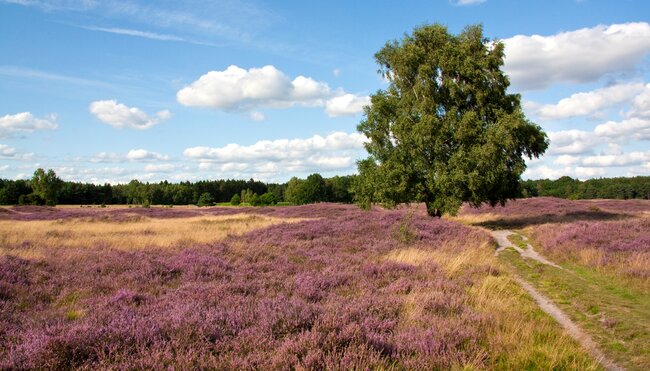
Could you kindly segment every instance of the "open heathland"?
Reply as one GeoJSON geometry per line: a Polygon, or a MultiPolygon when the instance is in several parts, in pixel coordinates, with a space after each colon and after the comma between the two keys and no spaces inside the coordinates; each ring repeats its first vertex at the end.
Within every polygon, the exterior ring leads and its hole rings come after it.
{"type": "Polygon", "coordinates": [[[509,203],[506,207],[471,209],[466,207],[456,220],[494,228],[519,228],[510,238],[520,249],[532,249],[559,266],[553,266],[543,261],[521,258],[531,252],[518,253],[513,250],[503,252],[501,256],[513,266],[516,272],[529,281],[550,298],[584,329],[590,334],[607,356],[626,368],[644,370],[650,368],[650,277],[650,200],[606,200],[572,201],[550,198],[520,200],[509,203]]]}
{"type": "Polygon", "coordinates": [[[237,208],[53,208],[21,207],[1,209],[0,223],[3,239],[0,252],[0,368],[149,368],[156,367],[236,369],[353,369],[358,368],[409,369],[489,368],[494,369],[598,369],[600,365],[578,346],[520,287],[494,253],[494,243],[487,232],[454,222],[429,217],[420,209],[362,211],[352,205],[320,204],[297,207],[237,208]]]}

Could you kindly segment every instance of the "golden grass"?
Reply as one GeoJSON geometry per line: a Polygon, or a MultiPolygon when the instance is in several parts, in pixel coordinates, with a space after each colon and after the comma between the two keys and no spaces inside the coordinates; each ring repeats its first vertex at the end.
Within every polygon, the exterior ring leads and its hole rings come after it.
{"type": "MultiPolygon", "coordinates": [[[[440,266],[448,276],[472,275],[475,283],[467,289],[466,305],[481,313],[486,313],[494,324],[485,327],[487,347],[490,351],[486,355],[488,368],[495,369],[570,369],[593,370],[601,369],[600,365],[593,359],[549,316],[542,311],[528,294],[513,279],[512,272],[494,253],[494,247],[491,243],[474,247],[444,246],[437,248],[414,246],[392,251],[382,258],[390,261],[416,265],[433,262],[440,266]]],[[[410,327],[422,313],[421,303],[436,292],[413,291],[405,295],[401,322],[410,327]]],[[[464,368],[474,369],[474,365],[470,364],[464,368]]],[[[476,361],[478,365],[487,363],[476,361]]]]}
{"type": "Polygon", "coordinates": [[[265,216],[237,214],[225,216],[203,216],[186,218],[157,219],[141,217],[125,222],[121,222],[83,218],[76,218],[61,220],[29,221],[0,221],[0,253],[6,253],[9,249],[14,254],[19,252],[27,258],[32,254],[39,255],[38,250],[43,249],[72,247],[76,248],[93,247],[106,247],[122,249],[167,248],[214,242],[230,236],[238,236],[255,229],[262,228],[275,224],[300,221],[298,219],[276,218],[265,216]],[[27,247],[19,249],[12,248],[21,245],[27,247]]]}
{"type": "Polygon", "coordinates": [[[489,222],[493,222],[501,219],[502,217],[492,213],[485,213],[481,214],[467,214],[452,216],[446,215],[442,217],[447,220],[456,222],[467,225],[480,225],[489,222]]]}

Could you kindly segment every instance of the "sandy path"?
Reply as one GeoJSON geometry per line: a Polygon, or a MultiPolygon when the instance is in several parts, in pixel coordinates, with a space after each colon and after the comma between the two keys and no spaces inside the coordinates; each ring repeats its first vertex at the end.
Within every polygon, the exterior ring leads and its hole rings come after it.
{"type": "MultiPolygon", "coordinates": [[[[603,367],[608,370],[623,370],[623,368],[615,363],[604,355],[592,338],[581,329],[558,307],[546,297],[538,291],[528,282],[519,276],[515,276],[516,281],[529,293],[543,311],[547,313],[555,319],[569,334],[572,337],[596,359],[600,362],[603,367]]],[[[506,230],[490,231],[498,244],[497,254],[507,248],[512,247],[523,256],[560,269],[565,269],[549,261],[534,251],[528,243],[527,249],[523,250],[513,245],[507,237],[514,232],[506,230]]]]}

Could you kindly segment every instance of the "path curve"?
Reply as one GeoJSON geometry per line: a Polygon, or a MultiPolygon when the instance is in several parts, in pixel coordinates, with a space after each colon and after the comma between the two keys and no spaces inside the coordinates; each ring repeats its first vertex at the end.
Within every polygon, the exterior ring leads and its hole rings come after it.
{"type": "MultiPolygon", "coordinates": [[[[555,319],[568,333],[572,337],[596,359],[605,369],[613,371],[620,371],[624,369],[605,356],[591,337],[587,334],[571,320],[565,312],[558,307],[549,299],[534,288],[532,284],[526,281],[516,274],[515,279],[529,294],[535,301],[541,309],[555,319]]],[[[497,254],[511,246],[523,256],[528,257],[537,261],[560,269],[565,269],[549,261],[532,250],[532,246],[528,245],[526,251],[515,246],[508,240],[508,236],[515,233],[508,230],[489,231],[498,243],[497,254]]]]}

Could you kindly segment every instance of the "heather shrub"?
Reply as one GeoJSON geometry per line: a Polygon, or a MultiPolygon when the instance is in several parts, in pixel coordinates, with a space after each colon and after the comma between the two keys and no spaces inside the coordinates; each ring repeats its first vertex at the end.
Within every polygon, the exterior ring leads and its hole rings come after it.
{"type": "MultiPolygon", "coordinates": [[[[469,294],[493,276],[484,256],[493,257],[489,236],[484,232],[444,220],[427,218],[418,209],[408,215],[406,210],[364,212],[351,205],[321,204],[295,207],[170,209],[165,208],[103,209],[13,209],[2,218],[12,218],[13,223],[27,223],[31,220],[50,220],[73,227],[77,217],[96,223],[117,223],[128,226],[141,218],[159,220],[203,216],[246,214],[301,219],[297,222],[273,224],[219,241],[184,244],[164,249],[125,249],[98,244],[74,247],[48,246],[35,242],[2,248],[0,258],[0,369],[88,368],[269,369],[405,369],[492,368],[490,333],[496,329],[494,321],[469,294]],[[407,240],[399,236],[402,224],[407,240]],[[414,251],[418,259],[403,254],[414,251]]],[[[250,223],[252,218],[242,218],[240,223],[250,223]]],[[[197,225],[218,228],[209,222],[197,225]]]]}
{"type": "Polygon", "coordinates": [[[538,242],[543,253],[560,262],[569,262],[581,264],[590,267],[614,272],[619,275],[650,282],[650,219],[646,217],[616,221],[581,221],[573,223],[560,225],[554,224],[542,225],[531,230],[533,238],[538,242]]]}

